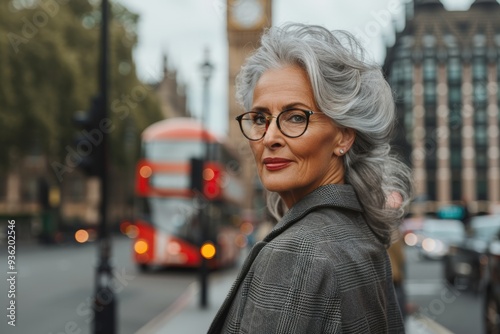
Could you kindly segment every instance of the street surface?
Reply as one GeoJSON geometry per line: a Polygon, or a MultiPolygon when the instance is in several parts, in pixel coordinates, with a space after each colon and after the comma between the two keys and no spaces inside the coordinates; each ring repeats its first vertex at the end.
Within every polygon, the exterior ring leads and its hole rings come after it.
{"type": "MultiPolygon", "coordinates": [[[[0,270],[0,304],[4,305],[4,314],[0,323],[0,333],[75,334],[83,334],[92,333],[92,311],[90,301],[94,288],[95,265],[97,257],[96,244],[46,246],[35,244],[26,244],[18,243],[17,248],[16,327],[8,326],[6,313],[8,286],[7,281],[6,244],[0,244],[0,255],[2,259],[0,270]]],[[[160,270],[150,273],[139,273],[131,260],[131,240],[122,236],[113,238],[113,266],[115,273],[113,285],[117,299],[117,325],[119,334],[132,334],[173,305],[176,300],[197,281],[197,273],[191,270],[160,270]]],[[[482,300],[479,295],[457,290],[442,279],[442,266],[440,261],[423,260],[418,258],[415,248],[406,248],[407,274],[406,289],[408,302],[416,308],[417,312],[435,321],[456,334],[482,333],[482,300]]]]}
{"type": "MultiPolygon", "coordinates": [[[[35,244],[23,244],[19,242],[16,248],[17,252],[16,327],[9,326],[6,309],[8,288],[7,280],[7,246],[0,243],[0,301],[3,311],[0,323],[0,333],[47,334],[81,334],[92,333],[92,323],[93,313],[90,302],[94,289],[95,267],[97,256],[97,243],[83,244],[46,246],[35,244]]],[[[170,306],[187,288],[191,283],[197,280],[196,272],[189,270],[162,270],[145,274],[138,272],[131,260],[131,240],[122,236],[113,238],[113,260],[112,264],[115,274],[113,285],[118,302],[117,307],[117,334],[132,334],[170,306]]]]}
{"type": "Polygon", "coordinates": [[[449,285],[443,278],[443,270],[441,261],[431,260],[419,259],[415,248],[406,247],[406,269],[407,275],[406,290],[408,302],[415,305],[419,313],[433,320],[446,328],[456,334],[474,334],[483,333],[483,326],[481,322],[482,316],[482,296],[473,294],[472,292],[460,291],[449,285]]]}

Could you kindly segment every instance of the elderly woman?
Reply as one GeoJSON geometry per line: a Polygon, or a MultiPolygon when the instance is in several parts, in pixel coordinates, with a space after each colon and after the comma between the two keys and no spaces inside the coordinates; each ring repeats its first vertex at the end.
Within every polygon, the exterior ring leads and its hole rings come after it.
{"type": "Polygon", "coordinates": [[[395,296],[389,259],[386,250],[391,241],[391,234],[401,219],[410,196],[410,171],[406,165],[390,154],[390,139],[395,120],[394,104],[391,91],[379,68],[364,61],[362,49],[349,33],[338,31],[331,32],[321,27],[291,24],[269,29],[262,38],[261,47],[248,58],[237,79],[237,96],[247,112],[237,117],[242,133],[249,141],[263,186],[271,193],[268,199],[269,210],[278,218],[278,223],[270,234],[253,248],[229,294],[211,325],[209,333],[357,333],[404,333],[404,326],[395,296]],[[395,195],[399,205],[392,204],[395,195]]]}

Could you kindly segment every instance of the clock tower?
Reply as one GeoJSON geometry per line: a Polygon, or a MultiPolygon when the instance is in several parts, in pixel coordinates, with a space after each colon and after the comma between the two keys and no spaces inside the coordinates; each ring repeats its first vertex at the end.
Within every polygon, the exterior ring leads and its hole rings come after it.
{"type": "Polygon", "coordinates": [[[241,158],[241,170],[247,191],[247,198],[245,206],[248,209],[263,206],[261,195],[255,192],[256,177],[254,160],[246,139],[242,135],[235,117],[244,112],[235,99],[235,79],[244,61],[249,54],[259,46],[259,41],[264,29],[270,27],[272,22],[272,0],[227,0],[227,16],[228,56],[229,75],[228,86],[229,134],[230,141],[237,147],[241,158]]]}

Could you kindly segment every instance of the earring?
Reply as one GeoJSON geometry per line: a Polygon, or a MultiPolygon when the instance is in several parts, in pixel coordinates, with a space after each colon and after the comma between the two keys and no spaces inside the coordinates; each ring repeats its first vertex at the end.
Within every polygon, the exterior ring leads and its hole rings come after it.
{"type": "Polygon", "coordinates": [[[341,156],[342,155],[345,153],[344,150],[345,149],[340,149],[339,151],[341,156]]]}

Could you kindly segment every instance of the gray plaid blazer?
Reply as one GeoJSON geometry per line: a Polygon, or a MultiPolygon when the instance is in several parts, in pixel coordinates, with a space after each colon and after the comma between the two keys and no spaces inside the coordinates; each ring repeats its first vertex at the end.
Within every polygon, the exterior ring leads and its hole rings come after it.
{"type": "Polygon", "coordinates": [[[318,188],[293,206],[265,239],[253,247],[225,301],[213,321],[208,333],[290,334],[295,333],[313,334],[318,333],[404,333],[404,326],[395,296],[389,259],[385,247],[374,235],[362,216],[362,209],[351,185],[327,185],[318,188]]]}

